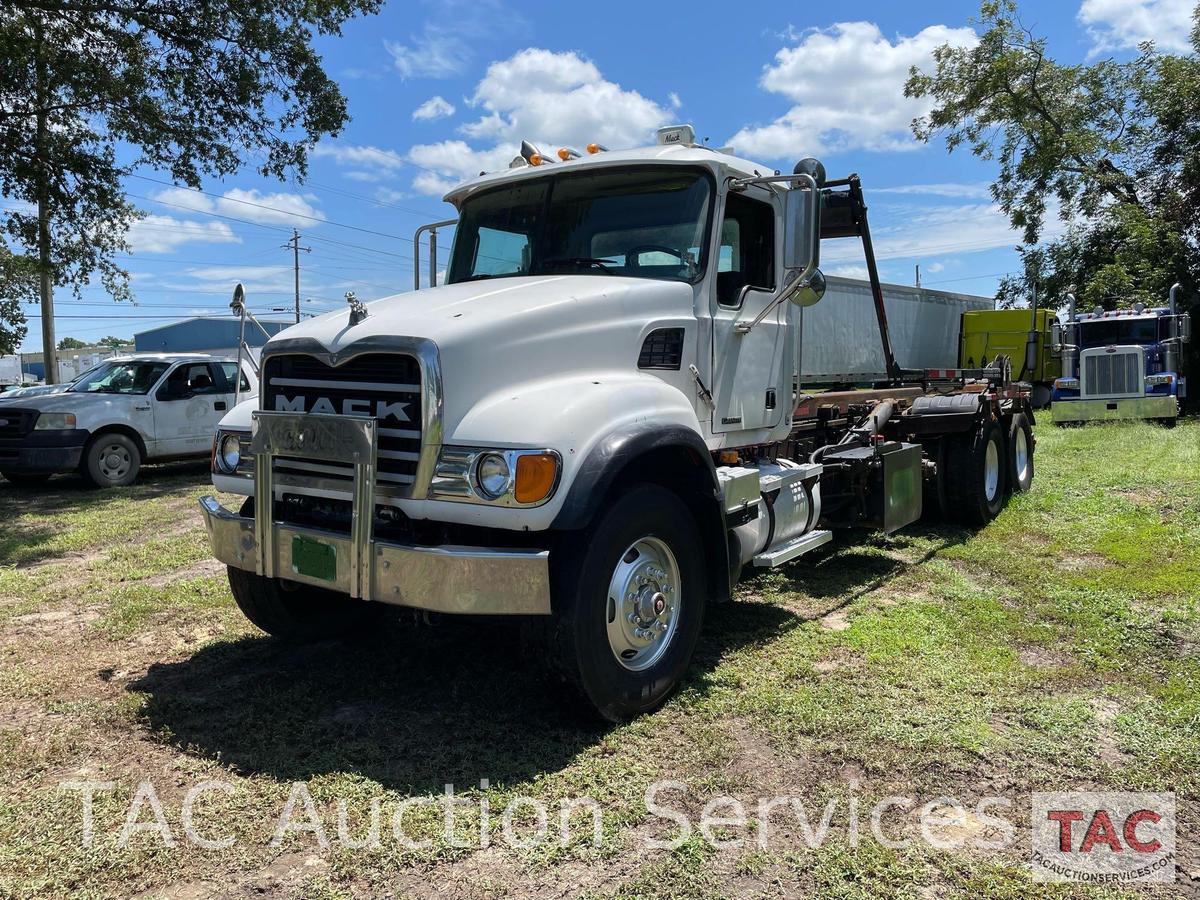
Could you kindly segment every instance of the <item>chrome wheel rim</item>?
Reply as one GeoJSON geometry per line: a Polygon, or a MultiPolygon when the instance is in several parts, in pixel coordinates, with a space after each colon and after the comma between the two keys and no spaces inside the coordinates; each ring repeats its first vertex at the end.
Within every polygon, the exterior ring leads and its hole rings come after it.
{"type": "Polygon", "coordinates": [[[996,497],[999,485],[1000,471],[998,446],[996,440],[988,441],[985,456],[984,484],[986,497],[990,501],[996,497]]]}
{"type": "Polygon", "coordinates": [[[1017,480],[1023,484],[1028,477],[1030,460],[1027,435],[1024,429],[1020,428],[1016,432],[1014,444],[1014,452],[1017,480]]]}
{"type": "Polygon", "coordinates": [[[631,671],[641,671],[652,666],[660,660],[669,646],[677,630],[681,597],[681,580],[679,567],[674,554],[666,543],[659,538],[647,536],[632,543],[621,556],[610,579],[606,608],[607,635],[611,651],[620,665],[631,671]]]}
{"type": "Polygon", "coordinates": [[[120,444],[112,443],[101,447],[98,458],[98,468],[101,474],[106,480],[113,481],[119,480],[127,476],[132,466],[132,458],[127,448],[120,444]]]}

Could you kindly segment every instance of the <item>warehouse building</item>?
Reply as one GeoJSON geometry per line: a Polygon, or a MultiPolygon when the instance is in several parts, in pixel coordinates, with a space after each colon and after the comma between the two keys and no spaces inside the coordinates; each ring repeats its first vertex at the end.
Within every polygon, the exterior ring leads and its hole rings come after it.
{"type": "MultiPolygon", "coordinates": [[[[138,352],[160,352],[164,353],[197,352],[236,353],[241,326],[241,321],[232,316],[227,318],[197,317],[152,328],[134,335],[134,349],[138,352]]],[[[260,347],[267,341],[267,336],[251,322],[247,322],[245,330],[246,343],[251,347],[260,347]]],[[[262,321],[263,328],[272,336],[290,326],[292,322],[262,321]]]]}

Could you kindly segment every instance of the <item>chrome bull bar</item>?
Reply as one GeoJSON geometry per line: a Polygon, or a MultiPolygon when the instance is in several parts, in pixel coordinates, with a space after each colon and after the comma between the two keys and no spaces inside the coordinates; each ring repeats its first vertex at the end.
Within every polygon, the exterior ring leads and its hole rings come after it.
{"type": "Polygon", "coordinates": [[[201,507],[215,556],[225,564],[266,576],[309,584],[364,599],[446,613],[543,615],[550,613],[549,552],[542,550],[453,546],[432,547],[375,540],[374,530],[377,421],[364,417],[263,412],[254,412],[251,449],[255,456],[256,477],[253,520],[226,509],[212,497],[201,498],[201,507]],[[351,530],[349,535],[275,521],[275,460],[277,456],[316,462],[350,463],[353,467],[351,530]],[[299,558],[306,548],[316,547],[333,561],[325,572],[306,571],[299,558]]]}

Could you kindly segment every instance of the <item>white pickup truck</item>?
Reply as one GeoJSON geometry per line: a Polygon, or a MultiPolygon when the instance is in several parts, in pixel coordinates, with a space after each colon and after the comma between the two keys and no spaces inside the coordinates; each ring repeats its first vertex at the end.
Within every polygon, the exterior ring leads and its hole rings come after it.
{"type": "Polygon", "coordinates": [[[218,420],[235,405],[235,396],[251,397],[257,394],[257,377],[251,368],[243,363],[240,388],[234,383],[238,362],[205,354],[139,354],[108,359],[60,392],[10,398],[0,396],[0,474],[15,484],[38,484],[56,473],[79,470],[93,484],[104,487],[132,484],[143,462],[209,455],[218,420]]]}

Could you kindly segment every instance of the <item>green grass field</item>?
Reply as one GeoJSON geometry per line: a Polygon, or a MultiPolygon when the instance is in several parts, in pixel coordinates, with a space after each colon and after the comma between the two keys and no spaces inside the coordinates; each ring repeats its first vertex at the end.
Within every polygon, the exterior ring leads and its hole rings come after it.
{"type": "MultiPolygon", "coordinates": [[[[541,679],[512,626],[493,623],[390,624],[361,643],[286,648],[256,632],[235,609],[220,568],[210,560],[194,500],[208,489],[202,468],[162,468],[129,490],[93,493],[67,477],[39,493],[0,489],[0,895],[205,897],[230,895],[476,897],[963,897],[1123,896],[1120,890],[1036,884],[1027,872],[1029,792],[1044,790],[1170,790],[1178,795],[1178,881],[1143,893],[1185,895],[1200,892],[1200,421],[1168,431],[1142,424],[1061,430],[1039,425],[1034,491],[1014,498],[996,522],[976,534],[945,525],[841,541],[790,567],[744,581],[734,604],[712,608],[690,679],[664,709],[627,726],[603,729],[580,720],[541,679]],[[735,797],[752,813],[760,797],[800,797],[814,826],[832,801],[827,838],[812,850],[797,819],[780,814],[768,830],[729,823],[711,836],[743,844],[720,849],[647,809],[646,788],[665,779],[677,783],[659,801],[695,821],[712,798],[735,797]],[[913,811],[891,810],[883,829],[899,849],[851,836],[851,800],[862,810],[893,794],[913,799],[913,811]],[[152,783],[175,847],[147,829],[121,840],[131,800],[143,780],[152,783]],[[304,783],[329,843],[306,831],[271,840],[295,782],[304,783]],[[952,797],[968,809],[938,832],[957,847],[940,850],[920,840],[919,806],[952,797]],[[1008,798],[1015,838],[1008,846],[985,847],[997,830],[974,806],[983,797],[1008,798]],[[554,840],[535,842],[537,815],[525,804],[503,837],[503,810],[514,797],[534,798],[550,809],[554,840]],[[204,792],[191,809],[195,832],[233,845],[211,850],[184,839],[184,796],[210,778],[232,786],[204,792]],[[92,845],[83,846],[81,795],[60,785],[74,781],[111,782],[94,800],[92,845]],[[560,804],[586,797],[601,807],[598,842],[587,807],[569,809],[570,838],[558,840],[560,804]],[[464,804],[449,835],[437,800],[449,782],[464,804]],[[372,803],[381,810],[382,836],[375,846],[352,847],[370,834],[372,803]],[[480,808],[486,804],[492,845],[479,849],[480,808]],[[677,839],[675,849],[647,849],[647,838],[677,839]],[[391,831],[397,809],[407,844],[391,831]]],[[[136,821],[156,821],[148,804],[136,821]]]]}

